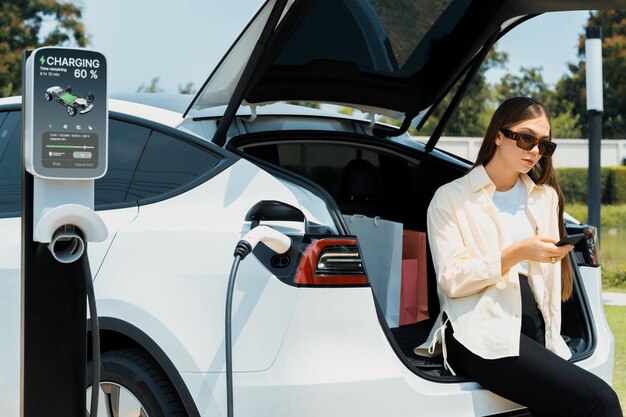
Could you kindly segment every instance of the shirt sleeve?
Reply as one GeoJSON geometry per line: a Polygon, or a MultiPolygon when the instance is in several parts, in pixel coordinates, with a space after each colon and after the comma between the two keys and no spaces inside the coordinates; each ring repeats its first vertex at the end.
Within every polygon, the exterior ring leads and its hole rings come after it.
{"type": "Polygon", "coordinates": [[[503,280],[501,272],[501,255],[498,249],[487,256],[476,256],[466,247],[454,210],[455,204],[444,189],[439,189],[432,200],[427,212],[427,227],[433,261],[439,285],[450,298],[456,298],[474,294],[503,280]]]}

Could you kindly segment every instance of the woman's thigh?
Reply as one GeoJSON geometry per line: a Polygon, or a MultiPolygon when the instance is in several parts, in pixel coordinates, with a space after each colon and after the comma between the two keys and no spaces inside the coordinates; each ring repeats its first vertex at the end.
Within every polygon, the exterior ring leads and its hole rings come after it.
{"type": "Polygon", "coordinates": [[[622,417],[618,398],[610,386],[593,374],[561,358],[525,335],[521,335],[520,356],[491,360],[487,360],[479,357],[468,350],[453,337],[453,332],[448,327],[446,336],[448,361],[454,370],[464,374],[477,382],[486,389],[529,408],[534,416],[583,416],[622,417]]]}

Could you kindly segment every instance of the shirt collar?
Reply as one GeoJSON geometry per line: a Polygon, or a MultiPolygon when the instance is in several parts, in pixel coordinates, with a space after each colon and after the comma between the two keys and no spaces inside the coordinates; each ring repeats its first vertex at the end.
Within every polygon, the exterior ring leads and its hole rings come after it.
{"type": "MultiPolygon", "coordinates": [[[[476,192],[488,186],[492,187],[495,192],[495,186],[486,171],[482,164],[473,168],[469,173],[469,181],[472,192],[476,192]]],[[[539,185],[534,182],[527,174],[521,174],[520,176],[524,185],[528,195],[532,192],[535,187],[540,189],[543,188],[543,185],[539,185]]]]}

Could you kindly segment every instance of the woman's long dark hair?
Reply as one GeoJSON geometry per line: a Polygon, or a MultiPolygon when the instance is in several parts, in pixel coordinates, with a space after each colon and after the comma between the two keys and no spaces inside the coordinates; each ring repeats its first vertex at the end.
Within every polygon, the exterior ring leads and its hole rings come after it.
{"type": "MultiPolygon", "coordinates": [[[[478,154],[474,167],[487,164],[493,156],[496,150],[496,138],[501,128],[508,128],[521,122],[542,116],[546,117],[551,126],[551,119],[545,106],[536,100],[526,97],[514,97],[503,102],[495,112],[486,131],[485,136],[478,154]]],[[[539,161],[528,174],[536,184],[546,184],[555,189],[559,200],[558,211],[559,231],[560,237],[564,237],[566,233],[563,218],[563,214],[565,201],[553,166],[551,157],[541,157],[539,161]]],[[[565,256],[561,261],[561,272],[562,300],[570,299],[573,289],[573,281],[571,268],[569,262],[569,257],[565,256]]]]}

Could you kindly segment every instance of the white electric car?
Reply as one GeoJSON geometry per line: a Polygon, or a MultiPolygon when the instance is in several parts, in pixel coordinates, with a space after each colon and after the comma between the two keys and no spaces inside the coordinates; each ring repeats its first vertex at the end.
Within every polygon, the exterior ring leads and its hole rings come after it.
{"type": "MultiPolygon", "coordinates": [[[[466,173],[470,163],[436,149],[437,134],[426,145],[412,140],[405,133],[410,123],[419,126],[457,81],[463,94],[465,76],[477,69],[491,44],[509,29],[538,13],[569,9],[626,7],[625,1],[463,0],[432,1],[270,0],[264,4],[195,97],[147,96],[156,106],[110,99],[109,167],[106,177],[96,181],[96,209],[108,227],[108,240],[89,246],[101,327],[102,378],[99,416],[200,417],[227,415],[225,360],[225,300],[235,244],[260,221],[292,237],[293,245],[282,257],[260,244],[240,265],[235,287],[233,311],[234,416],[528,416],[525,408],[492,394],[466,378],[447,374],[440,362],[417,357],[412,350],[424,340],[439,310],[431,255],[424,251],[426,291],[418,294],[430,318],[398,325],[381,306],[390,304],[375,288],[399,281],[399,272],[385,277],[367,276],[368,266],[387,259],[391,247],[361,255],[347,218],[381,218],[411,231],[424,232],[427,207],[437,187],[466,173]],[[286,100],[339,103],[371,114],[363,119],[312,109],[270,103],[286,100]],[[403,121],[400,129],[376,123],[375,114],[399,116],[403,121]],[[302,212],[302,220],[284,213],[302,212]],[[177,100],[189,99],[181,109],[177,100]]],[[[19,360],[21,121],[20,98],[0,99],[0,416],[19,416],[19,360]]],[[[595,251],[593,228],[568,219],[569,233],[585,232],[589,238],[577,245],[571,257],[575,277],[574,298],[563,305],[563,332],[576,364],[611,382],[613,370],[613,338],[602,310],[600,269],[595,251]]]]}

